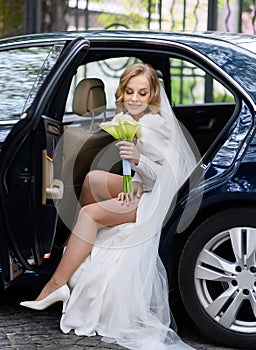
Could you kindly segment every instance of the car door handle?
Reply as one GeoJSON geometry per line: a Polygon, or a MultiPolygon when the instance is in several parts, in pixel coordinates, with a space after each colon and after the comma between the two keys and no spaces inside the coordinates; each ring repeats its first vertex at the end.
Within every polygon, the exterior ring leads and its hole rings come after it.
{"type": "Polygon", "coordinates": [[[211,130],[211,129],[215,123],[215,118],[210,118],[206,117],[204,118],[200,118],[196,120],[196,126],[197,130],[201,130],[199,131],[206,130],[211,130]]]}
{"type": "Polygon", "coordinates": [[[47,187],[46,190],[46,197],[47,199],[51,199],[55,200],[62,199],[63,197],[64,189],[64,185],[62,181],[58,179],[53,179],[51,185],[51,187],[47,187]]]}
{"type": "Polygon", "coordinates": [[[59,179],[54,179],[54,173],[53,162],[52,158],[47,155],[47,151],[44,149],[42,152],[42,172],[43,170],[42,179],[42,204],[46,204],[47,199],[56,200],[62,199],[63,197],[64,190],[64,186],[63,182],[59,179]]]}

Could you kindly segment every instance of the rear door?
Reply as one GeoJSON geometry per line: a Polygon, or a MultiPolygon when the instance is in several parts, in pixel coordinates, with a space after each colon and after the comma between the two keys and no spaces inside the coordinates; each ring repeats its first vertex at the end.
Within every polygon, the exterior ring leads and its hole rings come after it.
{"type": "Polygon", "coordinates": [[[85,38],[78,38],[60,50],[58,45],[53,48],[42,69],[28,99],[26,111],[12,129],[3,143],[0,156],[0,259],[3,284],[7,286],[26,269],[40,265],[45,254],[51,251],[54,238],[56,225],[58,200],[62,198],[63,192],[63,185],[60,179],[60,174],[62,154],[61,137],[63,132],[62,121],[68,89],[74,72],[77,66],[87,53],[90,44],[85,38]]]}

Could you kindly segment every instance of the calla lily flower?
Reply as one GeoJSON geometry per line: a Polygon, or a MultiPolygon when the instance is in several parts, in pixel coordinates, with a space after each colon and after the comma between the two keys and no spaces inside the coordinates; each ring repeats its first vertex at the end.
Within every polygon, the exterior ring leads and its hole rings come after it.
{"type": "MultiPolygon", "coordinates": [[[[134,138],[140,127],[140,123],[135,120],[128,114],[123,114],[122,112],[114,116],[112,121],[100,123],[100,127],[115,138],[117,140],[125,140],[132,141],[134,138]]],[[[122,160],[123,168],[123,185],[125,193],[129,193],[134,191],[132,183],[131,168],[131,163],[127,160],[122,160]]]]}
{"type": "Polygon", "coordinates": [[[115,139],[120,140],[132,140],[134,137],[140,126],[138,122],[135,120],[128,114],[118,113],[112,120],[112,121],[100,123],[100,127],[108,133],[112,135],[115,139]]]}

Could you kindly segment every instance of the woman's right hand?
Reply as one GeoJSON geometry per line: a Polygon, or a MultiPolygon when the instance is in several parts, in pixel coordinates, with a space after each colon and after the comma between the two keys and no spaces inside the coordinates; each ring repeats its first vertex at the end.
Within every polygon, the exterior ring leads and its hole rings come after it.
{"type": "Polygon", "coordinates": [[[132,181],[134,190],[135,191],[127,193],[121,192],[119,193],[117,198],[121,203],[122,204],[126,203],[126,205],[130,205],[131,202],[133,204],[135,201],[135,197],[138,198],[140,198],[142,194],[143,190],[141,183],[138,181],[132,181]]]}
{"type": "Polygon", "coordinates": [[[133,142],[127,141],[120,141],[115,144],[119,149],[119,154],[121,159],[123,159],[127,160],[131,163],[133,163],[136,165],[138,165],[140,158],[140,154],[136,148],[135,144],[133,142]]]}

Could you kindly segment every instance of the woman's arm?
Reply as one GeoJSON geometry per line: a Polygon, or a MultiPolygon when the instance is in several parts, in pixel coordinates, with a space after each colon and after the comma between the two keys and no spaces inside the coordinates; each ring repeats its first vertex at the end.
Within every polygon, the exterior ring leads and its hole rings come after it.
{"type": "Polygon", "coordinates": [[[143,186],[143,190],[146,191],[151,191],[157,178],[162,166],[160,162],[153,161],[149,158],[143,155],[140,155],[140,160],[138,164],[136,165],[132,164],[132,168],[135,172],[133,179],[141,182],[143,186]]]}
{"type": "Polygon", "coordinates": [[[124,159],[129,160],[132,165],[132,168],[135,172],[133,179],[141,182],[145,191],[150,191],[153,187],[159,172],[161,169],[161,161],[154,161],[144,155],[139,153],[136,147],[133,142],[123,141],[119,141],[116,145],[119,149],[120,158],[124,159]]]}

